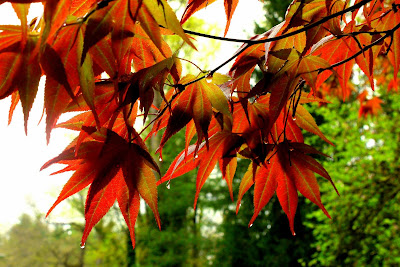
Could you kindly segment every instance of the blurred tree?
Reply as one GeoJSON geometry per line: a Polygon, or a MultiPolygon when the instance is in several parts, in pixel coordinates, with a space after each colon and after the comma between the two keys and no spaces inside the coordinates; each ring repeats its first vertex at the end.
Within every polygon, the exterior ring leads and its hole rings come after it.
{"type": "Polygon", "coordinates": [[[7,234],[1,245],[1,251],[3,258],[0,262],[2,266],[67,266],[83,266],[83,252],[77,248],[77,242],[80,238],[81,233],[68,231],[63,225],[53,225],[51,228],[47,223],[43,221],[43,215],[37,215],[34,217],[24,214],[21,215],[19,223],[13,226],[7,234]]]}
{"type": "MultiPolygon", "coordinates": [[[[61,221],[44,220],[45,216],[39,213],[32,217],[26,214],[21,215],[19,222],[10,229],[2,239],[0,246],[0,253],[3,257],[0,260],[0,266],[63,266],[67,267],[82,266],[126,266],[126,246],[125,235],[121,232],[122,226],[121,215],[117,212],[114,214],[110,213],[96,225],[93,237],[90,241],[90,246],[80,250],[79,245],[84,228],[84,222],[68,219],[61,221]]],[[[84,192],[80,192],[67,200],[70,206],[67,212],[69,215],[79,213],[81,218],[84,211],[83,202],[84,192]]]]}

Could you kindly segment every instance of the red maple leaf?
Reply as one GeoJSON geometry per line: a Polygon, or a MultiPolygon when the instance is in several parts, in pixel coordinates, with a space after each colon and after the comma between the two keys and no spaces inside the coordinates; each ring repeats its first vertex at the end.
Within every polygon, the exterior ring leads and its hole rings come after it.
{"type": "Polygon", "coordinates": [[[159,172],[158,166],[142,145],[139,140],[133,143],[128,142],[113,131],[107,130],[105,135],[94,135],[92,141],[83,142],[80,146],[78,151],[76,151],[76,140],[72,144],[57,157],[47,162],[42,168],[43,169],[55,163],[69,164],[63,171],[70,170],[74,170],[75,172],[64,187],[56,201],[47,213],[47,216],[60,202],[90,185],[85,206],[85,218],[86,222],[84,232],[82,238],[82,246],[84,245],[91,230],[98,221],[104,216],[117,199],[121,211],[126,221],[130,231],[133,245],[134,247],[134,227],[139,207],[139,195],[143,198],[153,211],[159,228],[161,225],[157,205],[157,200],[156,177],[154,172],[159,172]]]}

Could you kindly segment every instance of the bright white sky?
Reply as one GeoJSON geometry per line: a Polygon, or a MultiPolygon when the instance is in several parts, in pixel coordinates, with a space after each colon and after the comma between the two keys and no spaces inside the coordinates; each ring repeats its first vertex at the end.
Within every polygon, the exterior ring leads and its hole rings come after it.
{"type": "MultiPolygon", "coordinates": [[[[24,134],[22,109],[20,105],[16,108],[11,126],[7,126],[8,114],[11,99],[0,100],[0,199],[1,206],[0,221],[0,232],[6,231],[10,226],[18,221],[18,217],[24,212],[33,214],[32,203],[38,211],[45,214],[55,200],[63,185],[69,179],[70,173],[60,175],[50,176],[51,172],[58,170],[57,166],[39,172],[40,167],[48,160],[58,155],[71,139],[71,133],[58,129],[53,130],[50,144],[46,145],[44,118],[40,123],[43,109],[43,89],[41,89],[31,112],[28,124],[28,137],[24,134]]],[[[253,35],[254,21],[263,19],[262,4],[256,0],[241,0],[233,17],[227,37],[244,38],[253,35]]],[[[212,24],[217,23],[221,29],[220,35],[222,36],[226,21],[223,9],[223,1],[220,0],[206,8],[205,12],[201,11],[194,15],[212,24]]],[[[211,67],[215,67],[231,56],[240,45],[223,42],[220,51],[215,51],[215,58],[211,67]]],[[[17,17],[13,11],[10,4],[6,3],[0,6],[0,25],[9,24],[19,24],[17,17]]],[[[53,218],[59,215],[62,208],[56,208],[52,213],[53,218]]],[[[28,21],[35,16],[30,14],[28,21]]]]}

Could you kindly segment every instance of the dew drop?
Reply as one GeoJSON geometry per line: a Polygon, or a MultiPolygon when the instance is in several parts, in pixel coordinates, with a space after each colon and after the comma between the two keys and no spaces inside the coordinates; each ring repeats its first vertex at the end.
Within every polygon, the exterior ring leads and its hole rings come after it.
{"type": "Polygon", "coordinates": [[[253,225],[254,224],[250,224],[249,227],[251,228],[253,225]]]}
{"type": "Polygon", "coordinates": [[[195,156],[196,160],[199,156],[197,155],[195,156]]]}
{"type": "Polygon", "coordinates": [[[267,164],[270,164],[270,160],[269,161],[268,159],[267,164]]]}
{"type": "Polygon", "coordinates": [[[296,121],[296,117],[291,118],[294,120],[292,121],[296,121]]]}
{"type": "Polygon", "coordinates": [[[294,151],[294,149],[292,148],[288,149],[291,151],[294,151]]]}
{"type": "Polygon", "coordinates": [[[162,162],[163,160],[160,156],[159,158],[159,162],[162,162]]]}
{"type": "Polygon", "coordinates": [[[240,204],[239,202],[239,209],[242,205],[241,202],[240,204]]]}
{"type": "Polygon", "coordinates": [[[171,184],[170,180],[169,180],[166,185],[166,188],[169,189],[170,189],[170,184],[171,184]]]}
{"type": "Polygon", "coordinates": [[[86,248],[85,247],[85,243],[82,244],[81,242],[80,247],[82,249],[86,248]]]}
{"type": "Polygon", "coordinates": [[[213,79],[213,76],[211,75],[207,75],[206,80],[207,83],[211,83],[213,79]]]}

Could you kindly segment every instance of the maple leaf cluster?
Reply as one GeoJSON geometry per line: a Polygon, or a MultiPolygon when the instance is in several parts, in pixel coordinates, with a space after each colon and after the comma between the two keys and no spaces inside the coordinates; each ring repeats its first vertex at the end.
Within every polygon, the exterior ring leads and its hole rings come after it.
{"type": "MultiPolygon", "coordinates": [[[[64,168],[56,173],[74,171],[49,212],[63,200],[89,186],[85,207],[86,224],[82,239],[83,246],[92,228],[108,211],[116,201],[127,223],[134,247],[134,229],[141,198],[150,206],[161,229],[161,222],[157,207],[157,186],[198,167],[194,207],[202,187],[217,163],[233,200],[233,179],[239,159],[247,159],[250,166],[240,182],[237,203],[237,213],[243,196],[254,184],[254,214],[249,223],[251,227],[259,213],[275,193],[288,218],[291,232],[295,234],[294,221],[298,200],[298,191],[315,204],[329,217],[328,211],[322,205],[316,173],[333,184],[328,172],[310,155],[316,154],[325,155],[304,142],[302,129],[318,136],[328,143],[332,144],[319,129],[311,114],[306,110],[306,104],[316,102],[325,104],[324,96],[335,87],[344,99],[349,95],[349,82],[355,63],[361,69],[374,89],[374,66],[376,58],[385,57],[393,68],[395,85],[400,63],[400,1],[357,0],[350,6],[351,1],[333,0],[319,0],[293,1],[287,10],[285,21],[265,33],[246,40],[209,36],[184,29],[184,22],[199,10],[214,2],[209,0],[189,0],[180,22],[166,0],[103,0],[99,2],[92,0],[43,0],[44,13],[42,18],[27,22],[29,4],[38,0],[16,0],[10,1],[22,25],[0,25],[0,99],[11,96],[10,121],[17,103],[21,102],[24,115],[25,129],[41,76],[46,75],[45,91],[46,131],[48,141],[53,128],[58,127],[79,131],[78,136],[60,155],[46,163],[42,169],[55,163],[66,164],[64,168]],[[185,44],[195,48],[192,35],[244,43],[228,61],[210,71],[182,76],[180,60],[162,36],[178,35],[185,44]],[[145,140],[162,131],[158,152],[162,158],[162,148],[173,135],[185,130],[185,148],[178,155],[164,176],[146,147],[145,140]],[[134,126],[139,113],[146,123],[152,107],[158,110],[148,125],[152,127],[145,139],[134,126]],[[65,122],[57,124],[60,114],[78,110],[78,115],[65,122]],[[252,87],[250,82],[257,67],[264,74],[252,87]],[[234,60],[228,74],[219,74],[217,70],[234,60]],[[160,95],[163,101],[158,107],[153,105],[155,94],[160,95]]],[[[362,94],[359,99],[364,110],[360,114],[377,114],[380,99],[368,99],[362,94]]],[[[227,21],[225,36],[239,0],[224,0],[227,21]]]]}

